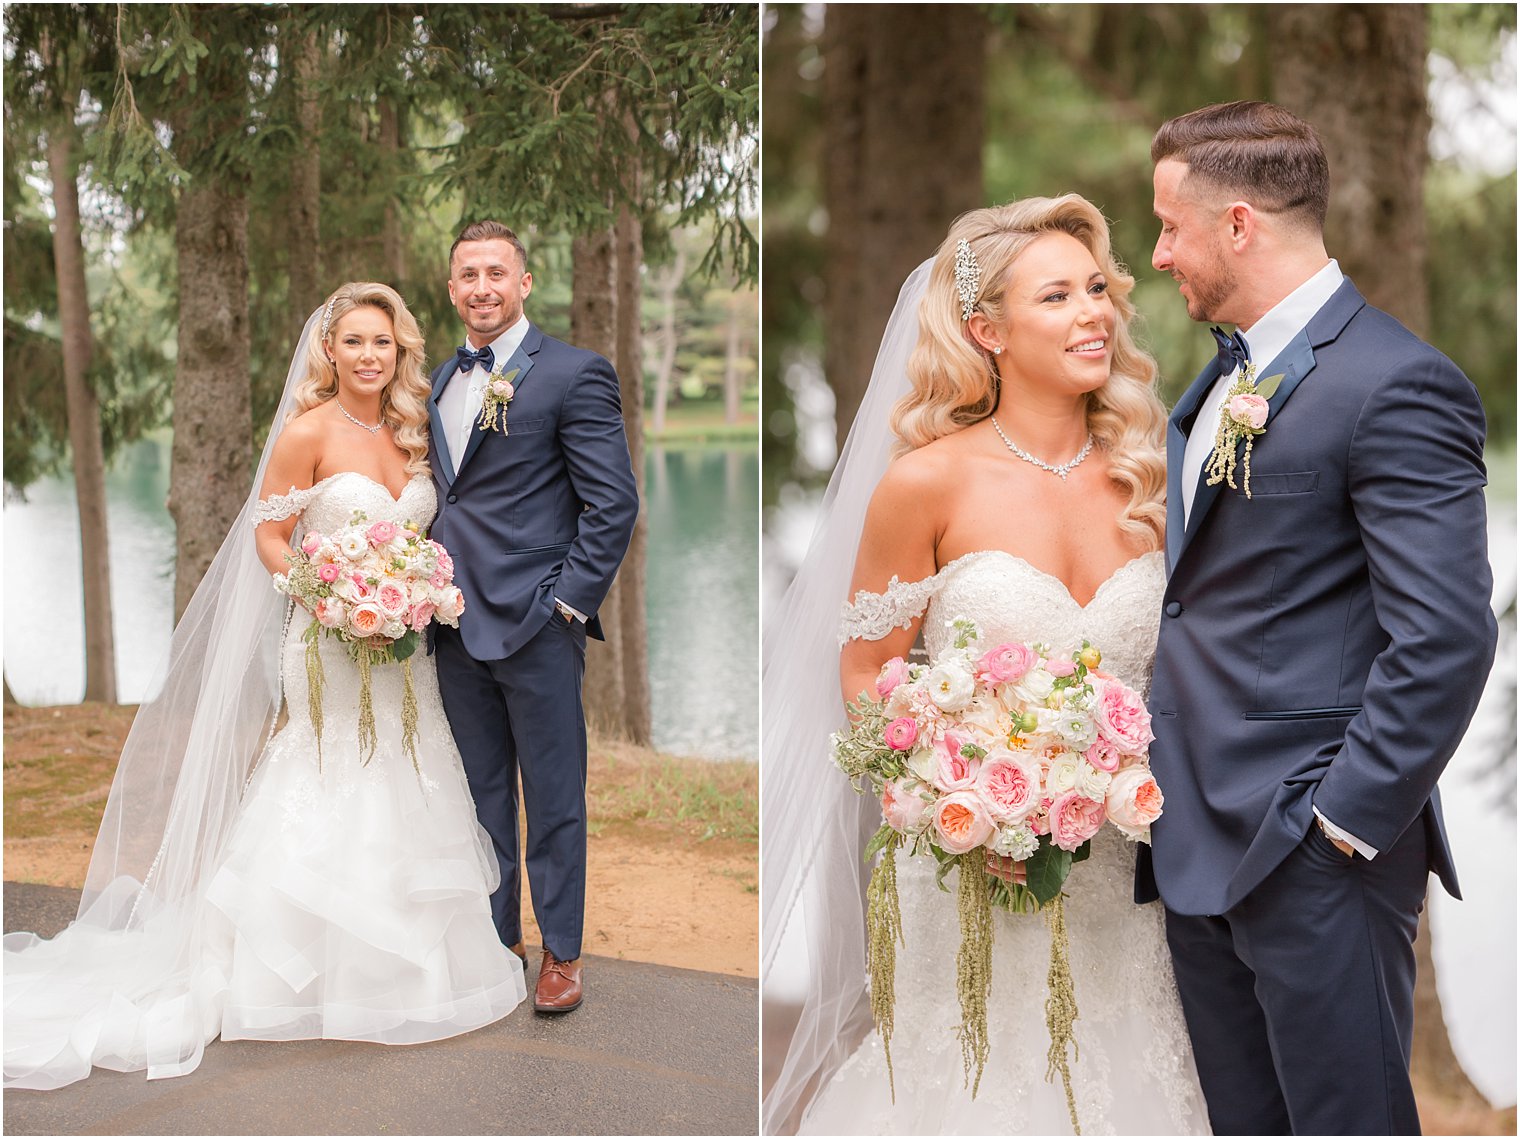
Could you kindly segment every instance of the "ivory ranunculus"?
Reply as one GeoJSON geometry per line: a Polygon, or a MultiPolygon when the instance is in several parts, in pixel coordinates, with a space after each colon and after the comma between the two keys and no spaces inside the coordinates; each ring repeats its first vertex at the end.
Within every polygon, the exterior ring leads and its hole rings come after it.
{"type": "Polygon", "coordinates": [[[970,703],[975,691],[975,678],[970,669],[960,661],[953,660],[942,662],[930,671],[924,682],[926,690],[937,706],[944,711],[958,711],[970,703]]]}
{"type": "Polygon", "coordinates": [[[983,845],[994,831],[994,825],[985,805],[975,791],[966,790],[953,792],[941,797],[934,808],[933,823],[941,847],[951,854],[962,854],[983,845]]]}

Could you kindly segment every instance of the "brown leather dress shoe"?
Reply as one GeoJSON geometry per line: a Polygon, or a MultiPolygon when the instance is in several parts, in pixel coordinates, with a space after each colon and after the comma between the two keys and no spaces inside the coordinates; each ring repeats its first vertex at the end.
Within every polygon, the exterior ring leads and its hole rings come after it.
{"type": "Polygon", "coordinates": [[[535,1008],[537,1012],[555,1014],[569,1012],[579,1007],[583,999],[582,969],[579,959],[572,961],[559,961],[545,948],[535,991],[535,1008]]]}

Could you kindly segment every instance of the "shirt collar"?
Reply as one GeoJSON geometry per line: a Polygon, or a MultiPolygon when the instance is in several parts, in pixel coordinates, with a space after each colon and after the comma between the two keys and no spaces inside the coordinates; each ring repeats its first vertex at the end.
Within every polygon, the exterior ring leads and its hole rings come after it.
{"type": "Polygon", "coordinates": [[[1336,260],[1331,259],[1328,264],[1285,297],[1247,330],[1240,331],[1250,350],[1251,360],[1260,368],[1266,367],[1278,356],[1339,288],[1344,278],[1336,260]]]}

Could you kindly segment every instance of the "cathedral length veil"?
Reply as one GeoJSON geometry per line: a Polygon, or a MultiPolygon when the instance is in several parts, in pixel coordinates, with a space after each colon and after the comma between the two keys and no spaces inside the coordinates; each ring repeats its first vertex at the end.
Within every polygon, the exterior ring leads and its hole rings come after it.
{"type": "Polygon", "coordinates": [[[877,801],[857,794],[829,759],[829,735],[846,724],[839,679],[838,619],[848,591],[868,503],[891,458],[890,409],[911,390],[906,365],[919,336],[919,306],[927,287],[932,259],[919,265],[904,283],[884,334],[867,390],[829,484],[806,557],[781,603],[766,617],[763,647],[762,702],[762,985],[794,989],[799,956],[805,961],[805,994],[799,1019],[774,1083],[764,1095],[762,1129],[767,1135],[794,1132],[804,1107],[871,1028],[865,962],[865,892],[868,870],[861,857],[866,841],[881,823],[877,801]]]}
{"type": "Polygon", "coordinates": [[[200,970],[200,912],[206,883],[235,818],[243,789],[279,711],[279,651],[288,607],[256,553],[251,518],[273,447],[283,428],[324,310],[319,307],[305,323],[247,499],[173,634],[159,695],[139,710],[124,744],[74,923],[50,942],[22,932],[4,937],[5,1087],[53,1088],[84,1078],[93,1063],[126,1071],[146,1066],[149,1079],[184,1074],[199,1065],[203,1035],[191,1022],[202,1012],[193,992],[200,970]],[[154,1010],[151,1017],[137,1017],[134,1032],[106,1040],[98,1010],[114,1004],[111,1024],[131,1023],[122,1001],[154,1010]],[[56,1054],[41,1057],[46,1041],[56,1054]]]}

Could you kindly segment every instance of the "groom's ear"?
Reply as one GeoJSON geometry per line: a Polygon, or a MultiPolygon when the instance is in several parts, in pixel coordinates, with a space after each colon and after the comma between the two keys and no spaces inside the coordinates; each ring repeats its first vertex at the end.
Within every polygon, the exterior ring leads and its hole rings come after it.
{"type": "Polygon", "coordinates": [[[1256,235],[1259,220],[1255,211],[1251,204],[1242,200],[1232,201],[1225,209],[1223,217],[1226,228],[1226,236],[1233,251],[1237,253],[1243,252],[1256,235]]]}

